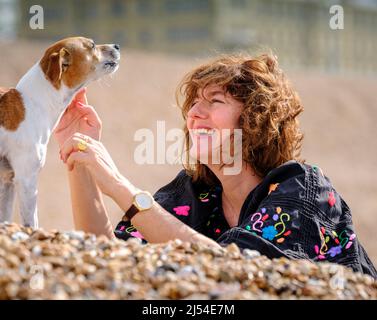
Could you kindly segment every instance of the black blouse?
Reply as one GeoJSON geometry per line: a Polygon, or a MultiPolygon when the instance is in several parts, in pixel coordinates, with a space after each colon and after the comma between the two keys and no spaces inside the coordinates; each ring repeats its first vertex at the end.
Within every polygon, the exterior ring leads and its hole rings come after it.
{"type": "MultiPolygon", "coordinates": [[[[377,272],[364,249],[355,235],[350,209],[333,187],[329,179],[325,176],[319,167],[303,164],[292,160],[270,171],[260,184],[249,193],[241,209],[238,223],[236,227],[230,228],[223,214],[221,197],[222,191],[221,186],[210,187],[202,183],[193,183],[191,177],[182,170],[175,179],[155,193],[154,198],[164,209],[195,230],[216,241],[223,246],[234,243],[242,249],[246,248],[256,250],[270,258],[284,257],[296,259],[308,259],[312,261],[325,261],[337,263],[350,267],[354,270],[371,275],[377,279],[377,272]]],[[[116,237],[126,240],[130,237],[144,238],[129,222],[121,221],[117,226],[115,232],[116,237]]]]}

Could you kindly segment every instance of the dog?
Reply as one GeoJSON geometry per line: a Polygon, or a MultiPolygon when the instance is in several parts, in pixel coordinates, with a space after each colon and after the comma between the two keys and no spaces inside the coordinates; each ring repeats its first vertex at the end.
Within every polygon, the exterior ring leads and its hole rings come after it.
{"type": "Polygon", "coordinates": [[[120,58],[120,47],[116,44],[97,45],[90,39],[79,37],[73,37],[64,39],[54,44],[46,50],[43,56],[21,79],[15,88],[7,89],[0,88],[0,222],[11,221],[15,194],[18,198],[20,214],[23,225],[38,229],[37,196],[37,175],[45,163],[47,146],[49,139],[65,110],[79,90],[91,82],[99,79],[105,75],[113,73],[118,69],[120,58]]]}

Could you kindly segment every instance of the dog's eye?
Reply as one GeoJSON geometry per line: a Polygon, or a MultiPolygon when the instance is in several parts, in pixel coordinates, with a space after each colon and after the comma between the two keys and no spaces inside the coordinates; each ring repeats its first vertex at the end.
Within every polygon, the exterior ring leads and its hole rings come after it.
{"type": "Polygon", "coordinates": [[[92,42],[91,45],[91,49],[95,49],[95,45],[96,46],[94,42],[92,42]]]}

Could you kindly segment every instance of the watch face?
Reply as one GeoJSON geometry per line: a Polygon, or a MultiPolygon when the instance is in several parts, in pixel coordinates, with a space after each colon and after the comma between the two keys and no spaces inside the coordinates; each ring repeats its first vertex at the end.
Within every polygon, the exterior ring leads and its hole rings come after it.
{"type": "Polygon", "coordinates": [[[151,208],[153,204],[153,198],[151,195],[144,193],[140,193],[135,196],[135,201],[140,210],[146,210],[151,208]]]}

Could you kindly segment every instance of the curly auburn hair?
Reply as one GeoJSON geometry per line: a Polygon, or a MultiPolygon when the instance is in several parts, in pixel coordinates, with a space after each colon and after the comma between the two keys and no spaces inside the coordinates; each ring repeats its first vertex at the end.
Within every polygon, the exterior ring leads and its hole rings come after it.
{"type": "MultiPolygon", "coordinates": [[[[230,55],[222,56],[193,70],[184,77],[177,90],[176,97],[184,119],[187,120],[187,115],[197,95],[198,89],[203,89],[210,85],[219,85],[234,98],[243,103],[243,110],[240,117],[239,124],[242,131],[242,159],[250,165],[258,176],[263,178],[271,170],[290,160],[306,161],[300,158],[303,136],[300,130],[297,116],[304,110],[297,93],[293,89],[278,65],[277,58],[271,54],[263,54],[256,57],[241,55],[230,55]],[[179,104],[179,95],[184,97],[183,103],[179,104]]],[[[186,152],[187,157],[184,165],[186,172],[192,176],[194,181],[202,181],[213,185],[217,179],[208,167],[198,161],[193,165],[189,163],[189,156],[186,152]]],[[[185,147],[188,152],[190,139],[188,130],[185,125],[185,147]]]]}

